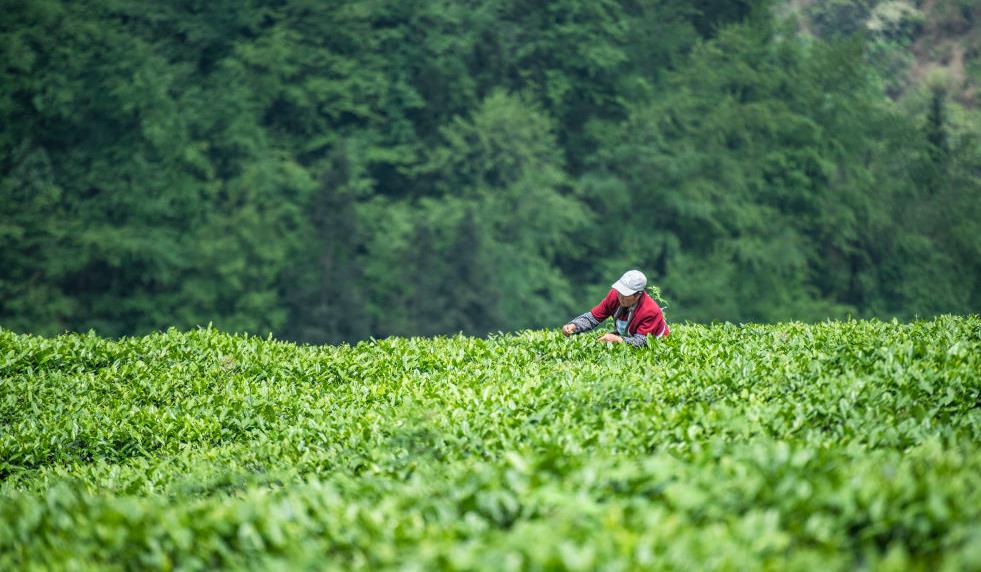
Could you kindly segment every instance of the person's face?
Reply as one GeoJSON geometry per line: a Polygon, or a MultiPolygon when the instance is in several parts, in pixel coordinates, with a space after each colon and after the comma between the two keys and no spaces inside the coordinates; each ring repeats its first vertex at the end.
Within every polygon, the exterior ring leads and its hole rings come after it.
{"type": "Polygon", "coordinates": [[[629,296],[626,296],[618,292],[617,293],[618,301],[622,307],[628,307],[632,305],[637,302],[640,297],[641,291],[629,296]]]}

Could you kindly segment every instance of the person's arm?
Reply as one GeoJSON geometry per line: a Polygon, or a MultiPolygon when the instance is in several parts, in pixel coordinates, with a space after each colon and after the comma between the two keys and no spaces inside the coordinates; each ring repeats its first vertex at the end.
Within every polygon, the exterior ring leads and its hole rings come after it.
{"type": "Polygon", "coordinates": [[[592,330],[608,317],[612,314],[613,309],[610,304],[618,304],[615,290],[611,290],[601,302],[591,310],[574,318],[568,323],[575,326],[575,331],[572,333],[580,333],[592,330]]]}
{"type": "Polygon", "coordinates": [[[632,335],[627,335],[619,336],[622,338],[623,342],[636,347],[643,347],[647,345],[647,334],[636,333],[632,335]]]}
{"type": "Polygon", "coordinates": [[[574,333],[580,333],[592,330],[601,323],[600,321],[595,318],[591,312],[587,312],[572,319],[569,323],[575,326],[575,330],[574,333]]]}

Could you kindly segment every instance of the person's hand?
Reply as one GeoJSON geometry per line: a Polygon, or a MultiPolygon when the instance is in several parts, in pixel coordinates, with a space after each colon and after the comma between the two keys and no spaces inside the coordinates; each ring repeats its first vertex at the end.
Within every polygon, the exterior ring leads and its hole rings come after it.
{"type": "Polygon", "coordinates": [[[613,333],[608,333],[598,338],[598,341],[612,343],[619,343],[623,342],[623,338],[613,333]]]}
{"type": "Polygon", "coordinates": [[[565,336],[569,336],[575,333],[577,328],[576,328],[575,324],[570,323],[562,326],[562,332],[565,336]]]}

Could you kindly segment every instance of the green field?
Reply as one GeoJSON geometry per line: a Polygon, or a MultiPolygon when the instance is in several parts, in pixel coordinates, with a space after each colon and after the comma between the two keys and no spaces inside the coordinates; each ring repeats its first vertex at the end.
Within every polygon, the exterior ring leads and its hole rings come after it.
{"type": "Polygon", "coordinates": [[[981,551],[981,316],[912,322],[853,321],[804,324],[672,326],[672,336],[639,350],[539,331],[489,337],[395,338],[345,346],[304,346],[204,329],[111,340],[87,334],[40,338],[0,330],[0,569],[252,569],[811,570],[980,570],[981,551]]]}

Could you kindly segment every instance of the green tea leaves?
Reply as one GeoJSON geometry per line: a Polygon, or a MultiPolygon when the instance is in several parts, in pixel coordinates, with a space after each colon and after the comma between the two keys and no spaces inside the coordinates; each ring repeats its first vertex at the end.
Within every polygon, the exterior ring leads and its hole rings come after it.
{"type": "Polygon", "coordinates": [[[735,569],[976,568],[981,496],[981,354],[980,317],[945,317],[909,324],[868,321],[759,325],[682,325],[647,349],[609,347],[549,330],[489,337],[391,338],[349,346],[304,346],[204,329],[112,341],[90,335],[44,338],[0,332],[0,491],[0,568],[287,569],[735,569]]]}

